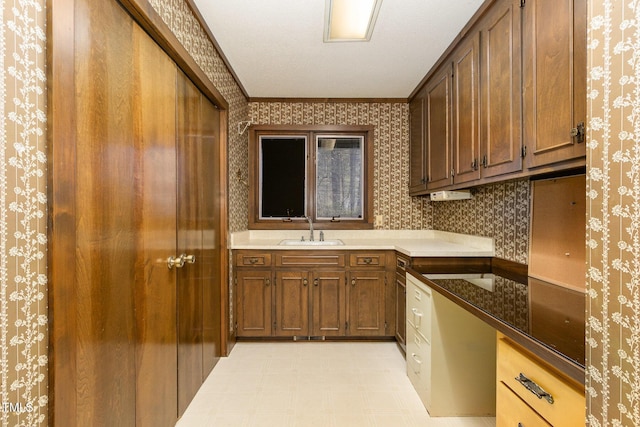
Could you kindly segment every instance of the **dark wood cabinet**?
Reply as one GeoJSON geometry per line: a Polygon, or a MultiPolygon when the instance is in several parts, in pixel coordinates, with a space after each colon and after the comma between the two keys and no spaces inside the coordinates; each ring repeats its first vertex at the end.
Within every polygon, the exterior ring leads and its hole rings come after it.
{"type": "Polygon", "coordinates": [[[236,308],[236,327],[238,336],[247,336],[263,337],[272,335],[272,306],[273,302],[272,289],[272,275],[271,270],[256,269],[252,270],[240,270],[236,271],[236,294],[235,298],[236,308]]]}
{"type": "Polygon", "coordinates": [[[309,313],[310,279],[311,273],[304,270],[277,270],[275,275],[276,279],[274,285],[275,302],[274,307],[275,318],[273,335],[280,336],[309,336],[309,313]]]}
{"type": "Polygon", "coordinates": [[[453,53],[452,57],[453,75],[453,102],[452,106],[453,124],[452,147],[452,172],[454,184],[469,182],[480,178],[480,129],[479,125],[480,121],[480,33],[475,33],[459,45],[453,53]]]}
{"type": "Polygon", "coordinates": [[[479,11],[461,34],[445,52],[410,99],[411,127],[411,173],[409,189],[411,195],[423,195],[435,190],[464,188],[508,179],[521,178],[585,166],[586,52],[586,0],[563,0],[556,2],[549,0],[496,0],[479,11]],[[426,165],[426,171],[421,170],[421,161],[426,165]]]}
{"type": "Polygon", "coordinates": [[[426,92],[423,88],[410,102],[409,106],[410,116],[410,139],[409,164],[410,168],[409,185],[409,190],[411,194],[418,193],[425,191],[427,187],[427,161],[426,146],[424,141],[426,121],[426,92]]]}
{"type": "Polygon", "coordinates": [[[586,0],[527,0],[522,8],[523,26],[523,90],[524,144],[527,150],[526,166],[531,169],[567,161],[578,162],[583,165],[586,153],[584,129],[586,117],[586,27],[587,14],[586,0]]]}
{"type": "Polygon", "coordinates": [[[432,190],[441,188],[452,184],[451,167],[452,97],[452,68],[451,63],[447,62],[435,73],[426,86],[426,110],[425,139],[427,162],[427,189],[432,190]]]}
{"type": "Polygon", "coordinates": [[[393,259],[389,252],[383,251],[355,252],[326,250],[316,251],[275,251],[267,253],[260,251],[243,250],[234,252],[237,290],[236,305],[236,325],[238,337],[341,337],[349,336],[368,337],[386,337],[395,335],[395,294],[389,284],[389,264],[393,259]]]}
{"type": "Polygon", "coordinates": [[[312,318],[311,325],[311,336],[345,336],[346,314],[346,275],[345,271],[335,271],[317,271],[313,274],[311,293],[312,318]]]}
{"type": "Polygon", "coordinates": [[[479,33],[481,41],[482,63],[481,76],[481,157],[479,161],[483,179],[522,171],[521,130],[521,97],[520,0],[498,0],[479,23],[479,33]]]}
{"type": "Polygon", "coordinates": [[[385,301],[386,273],[382,271],[355,270],[350,272],[348,289],[349,307],[348,334],[352,336],[386,336],[387,323],[385,315],[385,301]]]}

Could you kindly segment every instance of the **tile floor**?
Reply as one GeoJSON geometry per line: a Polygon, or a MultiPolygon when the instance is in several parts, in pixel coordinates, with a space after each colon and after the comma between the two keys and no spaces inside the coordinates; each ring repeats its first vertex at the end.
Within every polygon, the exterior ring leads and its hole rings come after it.
{"type": "Polygon", "coordinates": [[[271,426],[286,427],[338,427],[379,426],[488,427],[495,426],[495,418],[430,418],[405,374],[405,361],[394,342],[238,342],[229,357],[220,360],[177,425],[177,427],[234,427],[238,426],[255,427],[271,426]]]}

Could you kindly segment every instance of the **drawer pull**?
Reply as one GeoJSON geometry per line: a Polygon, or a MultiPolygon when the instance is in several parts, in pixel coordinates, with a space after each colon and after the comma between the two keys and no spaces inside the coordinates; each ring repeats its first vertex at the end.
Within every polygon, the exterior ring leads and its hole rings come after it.
{"type": "Polygon", "coordinates": [[[543,389],[533,381],[525,376],[525,375],[521,373],[515,379],[519,382],[528,390],[540,399],[545,398],[549,404],[553,404],[554,400],[552,396],[543,389]]]}
{"type": "Polygon", "coordinates": [[[372,258],[368,257],[364,258],[363,259],[363,263],[369,265],[373,262],[372,258]]]}
{"type": "Polygon", "coordinates": [[[253,258],[249,258],[248,260],[249,264],[253,265],[258,263],[259,261],[259,259],[254,257],[253,258]]]}
{"type": "Polygon", "coordinates": [[[416,308],[412,308],[412,311],[414,315],[414,325],[415,323],[416,327],[420,327],[421,325],[421,320],[423,316],[423,313],[420,313],[416,308]]]}

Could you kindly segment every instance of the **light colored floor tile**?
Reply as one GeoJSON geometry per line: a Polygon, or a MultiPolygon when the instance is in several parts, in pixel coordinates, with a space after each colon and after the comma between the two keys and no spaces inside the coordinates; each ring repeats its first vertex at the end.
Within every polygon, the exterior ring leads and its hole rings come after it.
{"type": "Polygon", "coordinates": [[[490,427],[495,426],[495,418],[430,418],[407,377],[405,362],[395,343],[382,342],[243,342],[237,343],[229,357],[220,360],[177,425],[179,427],[316,427],[403,427],[490,427]]]}

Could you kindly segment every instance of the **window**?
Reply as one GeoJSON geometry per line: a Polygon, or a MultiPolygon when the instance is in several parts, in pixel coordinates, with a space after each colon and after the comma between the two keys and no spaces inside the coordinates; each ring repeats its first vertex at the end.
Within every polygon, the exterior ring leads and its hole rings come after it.
{"type": "Polygon", "coordinates": [[[291,228],[295,229],[308,227],[307,217],[312,218],[313,222],[323,224],[325,229],[372,228],[372,200],[371,181],[373,128],[369,126],[323,126],[317,127],[285,126],[254,126],[250,133],[250,228],[259,229],[291,228]]]}

